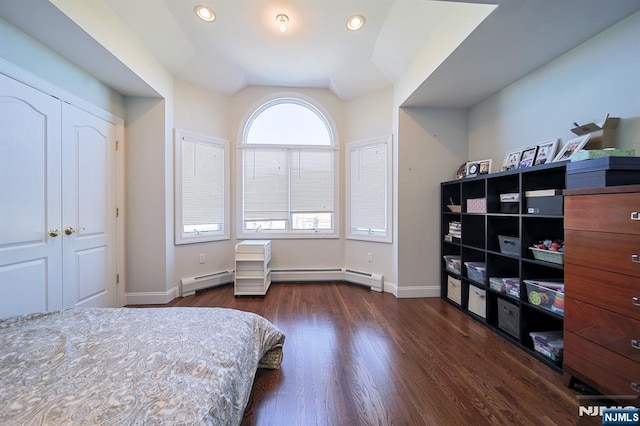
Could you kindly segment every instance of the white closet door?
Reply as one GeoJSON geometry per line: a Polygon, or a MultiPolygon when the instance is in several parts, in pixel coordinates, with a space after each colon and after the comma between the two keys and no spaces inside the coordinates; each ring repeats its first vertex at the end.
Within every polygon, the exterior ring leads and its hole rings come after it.
{"type": "Polygon", "coordinates": [[[64,234],[55,235],[61,230],[61,101],[1,74],[0,75],[0,318],[27,313],[60,309],[63,304],[62,275],[62,246],[64,234]]]}
{"type": "Polygon", "coordinates": [[[90,306],[113,307],[117,305],[116,272],[116,184],[115,149],[116,129],[115,125],[66,103],[63,106],[62,192],[63,206],[63,273],[64,307],[86,307],[90,306]]]}

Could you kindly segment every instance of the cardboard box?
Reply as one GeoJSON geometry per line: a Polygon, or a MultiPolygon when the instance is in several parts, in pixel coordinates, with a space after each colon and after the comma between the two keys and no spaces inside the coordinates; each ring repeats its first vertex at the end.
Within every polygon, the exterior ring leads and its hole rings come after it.
{"type": "Polygon", "coordinates": [[[611,117],[607,116],[602,124],[589,123],[584,125],[579,125],[570,130],[578,136],[589,134],[592,134],[584,149],[594,149],[615,148],[616,144],[616,129],[621,118],[611,117]]]}

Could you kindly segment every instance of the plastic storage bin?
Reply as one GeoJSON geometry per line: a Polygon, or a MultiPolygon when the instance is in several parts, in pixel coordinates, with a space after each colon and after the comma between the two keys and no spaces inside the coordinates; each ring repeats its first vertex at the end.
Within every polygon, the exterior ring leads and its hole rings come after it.
{"type": "Polygon", "coordinates": [[[444,257],[446,265],[447,270],[459,275],[461,274],[461,256],[451,255],[445,255],[444,257]]]}
{"type": "Polygon", "coordinates": [[[560,281],[550,281],[524,280],[527,291],[528,301],[533,305],[563,316],[564,314],[564,283],[560,281]]]}
{"type": "Polygon", "coordinates": [[[530,335],[533,341],[534,350],[555,361],[559,361],[562,360],[563,354],[563,336],[562,331],[550,331],[546,332],[531,332],[530,335]]]}
{"type": "Polygon", "coordinates": [[[490,283],[490,288],[496,291],[507,294],[516,298],[519,298],[520,292],[520,278],[509,278],[491,277],[489,281],[490,283]]]}
{"type": "Polygon", "coordinates": [[[500,250],[502,254],[505,254],[513,256],[520,256],[521,251],[521,247],[520,238],[501,235],[498,235],[499,243],[500,250]]]}
{"type": "Polygon", "coordinates": [[[465,262],[465,266],[467,267],[467,277],[472,280],[482,284],[486,284],[486,264],[482,262],[465,262]]]}

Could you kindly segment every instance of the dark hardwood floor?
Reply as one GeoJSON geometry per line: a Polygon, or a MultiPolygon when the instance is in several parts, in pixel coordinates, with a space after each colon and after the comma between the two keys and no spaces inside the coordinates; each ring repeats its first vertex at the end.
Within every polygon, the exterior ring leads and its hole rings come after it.
{"type": "Polygon", "coordinates": [[[254,312],[267,318],[285,333],[284,359],[280,370],[258,370],[251,399],[246,409],[243,425],[387,425],[576,424],[578,420],[578,403],[575,391],[564,386],[561,375],[439,298],[419,299],[396,299],[393,295],[373,292],[363,287],[342,283],[273,284],[264,298],[233,298],[233,286],[223,286],[172,301],[170,306],[225,307],[254,312]]]}

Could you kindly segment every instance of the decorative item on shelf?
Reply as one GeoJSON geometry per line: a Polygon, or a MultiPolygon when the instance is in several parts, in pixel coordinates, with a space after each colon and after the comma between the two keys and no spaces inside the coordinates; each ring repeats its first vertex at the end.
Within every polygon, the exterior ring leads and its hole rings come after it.
{"type": "Polygon", "coordinates": [[[594,149],[615,148],[616,144],[616,129],[620,119],[616,117],[610,117],[608,113],[604,120],[601,124],[591,123],[580,125],[575,122],[573,123],[574,127],[570,130],[577,136],[589,135],[590,137],[587,148],[590,149],[594,149]]]}
{"type": "Polygon", "coordinates": [[[503,162],[502,169],[504,171],[509,170],[516,169],[520,163],[521,154],[523,150],[519,149],[514,151],[508,152],[505,157],[503,162]]]}
{"type": "Polygon", "coordinates": [[[580,150],[586,145],[591,135],[587,134],[576,138],[572,139],[567,142],[560,151],[553,161],[555,162],[569,160],[573,154],[580,150]]]}
{"type": "Polygon", "coordinates": [[[554,139],[538,145],[538,150],[534,161],[534,165],[546,164],[547,163],[552,162],[556,154],[557,148],[559,141],[558,139],[554,139]]]}
{"type": "Polygon", "coordinates": [[[478,175],[479,169],[479,163],[477,162],[468,162],[466,165],[466,170],[465,177],[474,177],[478,175]]]}
{"type": "Polygon", "coordinates": [[[455,175],[456,179],[460,179],[465,177],[466,175],[467,165],[466,161],[465,163],[462,163],[458,168],[455,175]]]}
{"type": "Polygon", "coordinates": [[[452,197],[449,197],[449,200],[450,204],[446,207],[452,212],[458,213],[461,212],[461,205],[457,205],[454,201],[452,197]]]}
{"type": "Polygon", "coordinates": [[[523,149],[522,152],[518,168],[524,168],[532,166],[534,163],[538,149],[537,145],[529,147],[523,149]]]}
{"type": "Polygon", "coordinates": [[[485,160],[479,160],[473,161],[466,163],[466,171],[465,175],[468,177],[473,177],[479,175],[489,174],[491,170],[492,159],[487,159],[485,160]]]}

